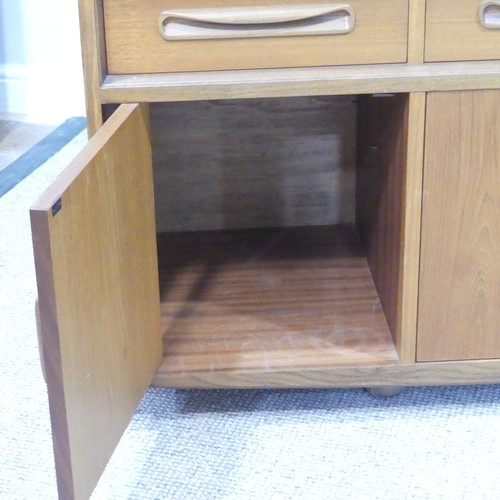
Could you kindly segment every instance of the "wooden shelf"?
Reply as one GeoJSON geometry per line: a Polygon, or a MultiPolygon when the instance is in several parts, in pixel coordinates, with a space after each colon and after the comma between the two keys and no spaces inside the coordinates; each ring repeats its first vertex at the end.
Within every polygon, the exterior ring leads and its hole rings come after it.
{"type": "Polygon", "coordinates": [[[384,93],[479,89],[499,88],[500,84],[500,63],[496,61],[479,61],[477,62],[453,62],[414,64],[389,64],[325,67],[271,69],[259,70],[217,71],[123,75],[119,74],[106,76],[100,88],[100,97],[103,103],[150,102],[225,99],[273,97],[384,93]]]}
{"type": "Polygon", "coordinates": [[[288,371],[333,366],[383,365],[399,361],[374,284],[355,229],[349,226],[317,227],[160,234],[158,238],[162,319],[164,338],[164,360],[154,384],[168,386],[173,380],[177,386],[183,378],[183,385],[198,385],[204,374],[240,372],[259,372],[288,371]]]}

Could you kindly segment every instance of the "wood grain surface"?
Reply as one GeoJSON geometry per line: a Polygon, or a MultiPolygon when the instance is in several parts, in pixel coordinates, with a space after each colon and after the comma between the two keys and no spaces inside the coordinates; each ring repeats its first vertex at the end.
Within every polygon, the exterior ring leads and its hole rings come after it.
{"type": "Polygon", "coordinates": [[[84,73],[83,71],[86,108],[86,113],[88,132],[89,138],[99,129],[103,122],[103,118],[99,90],[107,74],[106,50],[104,36],[103,0],[78,0],[82,58],[84,73]]]}
{"type": "Polygon", "coordinates": [[[490,61],[429,63],[425,64],[382,64],[329,67],[289,68],[252,70],[146,74],[122,75],[107,75],[100,90],[100,96],[103,102],[155,102],[218,99],[332,95],[404,92],[487,89],[500,87],[500,61],[490,61]]]}
{"type": "MultiPolygon", "coordinates": [[[[167,3],[163,0],[151,0],[145,3],[134,0],[107,0],[104,4],[104,13],[108,69],[110,74],[174,72],[237,69],[383,63],[406,62],[407,55],[408,0],[399,0],[388,3],[384,0],[352,0],[348,3],[355,13],[356,25],[353,31],[347,34],[333,35],[302,36],[294,39],[275,37],[229,40],[169,41],[162,39],[158,27],[158,17],[164,9],[189,9],[219,7],[255,7],[255,0],[174,0],[167,3]]],[[[303,5],[322,3],[315,0],[286,0],[287,5],[303,5]]],[[[284,4],[279,0],[259,0],[259,7],[284,4]]]]}
{"type": "Polygon", "coordinates": [[[396,341],[400,322],[400,267],[402,259],[404,188],[406,168],[407,120],[408,94],[379,94],[374,96],[360,96],[359,103],[357,139],[358,160],[356,198],[356,218],[370,268],[391,331],[396,341]]]}
{"type": "Polygon", "coordinates": [[[40,310],[40,334],[49,398],[59,494],[62,499],[84,499],[88,498],[160,363],[162,354],[159,320],[158,276],[156,255],[151,158],[146,116],[138,105],[123,105],[94,136],[82,152],[47,190],[32,208],[31,213],[40,310]]]}
{"type": "Polygon", "coordinates": [[[185,373],[196,374],[216,371],[221,373],[248,369],[265,372],[283,368],[299,370],[314,366],[327,366],[396,363],[398,358],[356,231],[350,226],[247,230],[221,232],[159,234],[161,301],[165,359],[160,370],[162,380],[185,373]]]}
{"type": "Polygon", "coordinates": [[[500,59],[500,29],[486,29],[481,26],[479,19],[479,9],[484,2],[480,0],[426,0],[425,53],[425,61],[469,61],[490,59],[495,60],[500,59]]]}
{"type": "Polygon", "coordinates": [[[410,0],[409,3],[408,30],[408,57],[407,62],[411,64],[418,64],[423,62],[425,41],[425,30],[426,2],[415,0],[410,0]]]}
{"type": "Polygon", "coordinates": [[[398,385],[402,387],[472,384],[485,384],[500,383],[500,360],[479,360],[477,361],[425,362],[409,364],[390,363],[386,364],[347,366],[321,366],[299,369],[277,368],[267,372],[249,369],[225,371],[185,372],[174,373],[167,371],[159,370],[153,381],[153,385],[160,386],[182,388],[328,388],[336,387],[343,388],[354,388],[398,385]]]}
{"type": "Polygon", "coordinates": [[[418,361],[500,358],[500,352],[500,139],[500,91],[472,91],[451,93],[432,93],[428,95],[422,226],[421,272],[419,296],[418,334],[418,361]]]}
{"type": "Polygon", "coordinates": [[[271,99],[239,100],[158,104],[151,106],[151,113],[157,226],[158,232],[243,228],[338,224],[354,223],[356,101],[352,96],[271,99]]]}
{"type": "Polygon", "coordinates": [[[402,202],[403,208],[401,221],[402,231],[401,254],[400,252],[399,292],[398,303],[400,304],[398,329],[395,336],[395,340],[400,358],[401,364],[414,364],[416,359],[417,322],[420,255],[422,195],[425,132],[426,92],[409,93],[408,100],[406,142],[405,152],[406,156],[402,202]]]}

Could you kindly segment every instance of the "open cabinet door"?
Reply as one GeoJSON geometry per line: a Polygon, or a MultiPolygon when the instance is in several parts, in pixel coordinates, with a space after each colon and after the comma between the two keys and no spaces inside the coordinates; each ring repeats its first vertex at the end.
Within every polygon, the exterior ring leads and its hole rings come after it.
{"type": "Polygon", "coordinates": [[[48,389],[59,495],[63,499],[84,499],[90,496],[104,468],[160,363],[162,356],[158,283],[151,158],[147,114],[144,107],[123,104],[90,141],[86,147],[32,207],[31,217],[39,300],[40,342],[48,389]]]}

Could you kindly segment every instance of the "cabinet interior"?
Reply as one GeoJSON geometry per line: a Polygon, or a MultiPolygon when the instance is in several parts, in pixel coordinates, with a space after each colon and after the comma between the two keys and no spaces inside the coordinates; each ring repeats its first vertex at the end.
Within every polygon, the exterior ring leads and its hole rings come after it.
{"type": "Polygon", "coordinates": [[[398,363],[398,340],[401,228],[406,162],[407,94],[382,94],[170,103],[151,105],[151,114],[164,360],[154,383],[161,385],[178,384],[179,377],[196,377],[211,372],[292,370],[323,366],[398,363]]]}

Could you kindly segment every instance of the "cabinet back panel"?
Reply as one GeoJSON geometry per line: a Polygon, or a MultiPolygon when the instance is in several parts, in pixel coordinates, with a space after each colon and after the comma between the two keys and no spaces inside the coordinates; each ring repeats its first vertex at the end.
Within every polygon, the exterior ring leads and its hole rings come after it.
{"type": "Polygon", "coordinates": [[[156,104],[151,106],[152,133],[157,223],[157,232],[288,226],[321,225],[354,222],[356,101],[352,96],[271,99],[260,99],[156,104]]]}

